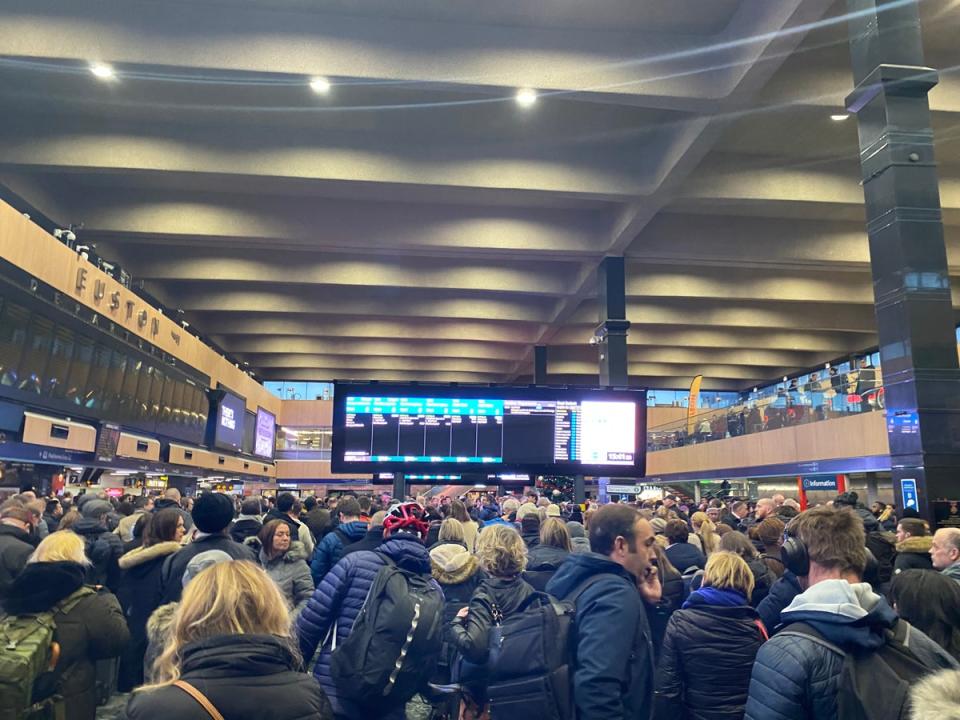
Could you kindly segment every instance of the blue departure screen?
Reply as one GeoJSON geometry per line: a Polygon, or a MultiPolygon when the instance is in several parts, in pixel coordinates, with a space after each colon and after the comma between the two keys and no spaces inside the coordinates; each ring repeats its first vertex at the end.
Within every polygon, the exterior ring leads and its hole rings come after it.
{"type": "Polygon", "coordinates": [[[636,428],[637,406],[635,402],[616,400],[556,400],[550,399],[363,396],[345,397],[344,462],[422,465],[427,463],[492,465],[496,464],[545,465],[556,463],[626,466],[634,465],[637,451],[636,428]]]}

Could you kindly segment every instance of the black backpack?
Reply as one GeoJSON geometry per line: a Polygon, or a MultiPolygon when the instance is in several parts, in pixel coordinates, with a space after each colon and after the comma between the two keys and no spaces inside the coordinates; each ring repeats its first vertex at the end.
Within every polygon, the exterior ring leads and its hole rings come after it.
{"type": "Polygon", "coordinates": [[[899,620],[893,630],[886,630],[886,644],[873,653],[848,653],[827,640],[814,628],[804,623],[791,624],[777,635],[797,635],[811,638],[844,658],[837,701],[837,717],[843,720],[910,720],[910,688],[921,678],[934,670],[923,664],[909,649],[909,638],[912,628],[906,621],[899,620]]]}
{"type": "Polygon", "coordinates": [[[874,531],[866,534],[866,546],[876,558],[878,581],[881,585],[887,583],[892,579],[896,553],[895,539],[892,534],[880,531],[874,531]]]}
{"type": "Polygon", "coordinates": [[[331,657],[331,673],[339,694],[361,706],[373,717],[403,705],[429,680],[435,670],[441,647],[444,602],[442,592],[432,583],[430,575],[412,572],[397,565],[387,556],[377,553],[386,561],[375,577],[363,606],[347,639],[333,650],[331,657]]]}

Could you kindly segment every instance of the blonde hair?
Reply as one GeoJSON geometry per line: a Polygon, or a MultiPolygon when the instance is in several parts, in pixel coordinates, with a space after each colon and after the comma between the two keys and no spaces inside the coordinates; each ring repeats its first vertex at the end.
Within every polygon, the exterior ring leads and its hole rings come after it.
{"type": "Polygon", "coordinates": [[[83,539],[71,530],[61,530],[50,534],[41,542],[28,559],[28,563],[49,562],[72,562],[87,566],[91,564],[85,553],[85,544],[83,539]]]}
{"type": "Polygon", "coordinates": [[[289,640],[289,650],[297,657],[296,645],[291,639],[291,624],[287,603],[277,586],[261,567],[249,561],[234,560],[218,563],[200,572],[184,589],[182,599],[173,616],[168,643],[154,665],[155,684],[142,687],[138,691],[157,689],[172,684],[180,678],[181,649],[191,643],[215,636],[253,634],[270,635],[289,640]]]}
{"type": "Polygon", "coordinates": [[[509,577],[520,574],[526,568],[527,558],[527,548],[519,533],[512,527],[502,524],[494,524],[483,529],[480,533],[477,541],[476,556],[484,570],[495,577],[509,577]]]}
{"type": "Polygon", "coordinates": [[[749,600],[754,590],[754,579],[753,574],[746,562],[741,556],[733,552],[725,551],[719,551],[712,554],[706,564],[702,585],[714,587],[718,589],[730,589],[738,591],[749,600]]]}
{"type": "Polygon", "coordinates": [[[550,517],[541,525],[540,532],[540,543],[544,546],[560,548],[568,552],[572,552],[572,543],[570,535],[565,523],[561,520],[555,517],[550,517]]]}
{"type": "Polygon", "coordinates": [[[708,556],[720,549],[720,537],[717,532],[717,528],[706,513],[698,511],[690,518],[695,531],[700,537],[702,541],[704,554],[708,556]]]}
{"type": "Polygon", "coordinates": [[[438,541],[461,542],[465,542],[465,537],[462,523],[458,520],[449,516],[442,522],[439,530],[438,541]]]}

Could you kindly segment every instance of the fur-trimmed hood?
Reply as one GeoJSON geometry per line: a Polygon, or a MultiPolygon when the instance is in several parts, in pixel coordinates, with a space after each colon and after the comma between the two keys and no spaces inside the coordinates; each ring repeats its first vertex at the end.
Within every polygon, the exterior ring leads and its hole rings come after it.
{"type": "Polygon", "coordinates": [[[912,703],[912,711],[911,716],[913,720],[927,720],[933,718],[940,720],[960,720],[960,670],[945,670],[929,676],[915,685],[911,693],[912,703]]]}
{"type": "Polygon", "coordinates": [[[458,544],[451,543],[435,546],[430,552],[430,560],[432,576],[442,585],[454,585],[462,583],[471,578],[479,569],[479,564],[476,558],[472,555],[462,546],[458,544]]]}
{"type": "Polygon", "coordinates": [[[896,544],[897,553],[918,553],[928,555],[933,543],[933,536],[916,536],[914,537],[909,537],[902,542],[896,544]]]}
{"type": "Polygon", "coordinates": [[[120,568],[124,570],[128,570],[158,558],[167,556],[177,552],[182,548],[182,544],[172,541],[163,542],[147,547],[140,547],[134,549],[120,557],[118,563],[120,568]]]}
{"type": "Polygon", "coordinates": [[[180,603],[175,602],[166,604],[160,606],[151,614],[146,626],[148,639],[151,644],[157,644],[161,647],[165,646],[173,620],[173,616],[180,603]]]}

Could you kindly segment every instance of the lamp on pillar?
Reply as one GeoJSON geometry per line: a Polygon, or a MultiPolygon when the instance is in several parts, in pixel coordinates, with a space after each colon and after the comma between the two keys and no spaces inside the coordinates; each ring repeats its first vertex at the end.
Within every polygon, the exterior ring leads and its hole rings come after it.
{"type": "Polygon", "coordinates": [[[598,346],[600,386],[626,386],[628,382],[627,349],[627,336],[630,324],[626,317],[625,294],[625,273],[623,257],[605,257],[598,270],[599,324],[590,342],[598,346]]]}
{"type": "Polygon", "coordinates": [[[939,80],[936,71],[924,66],[918,2],[884,3],[880,0],[848,0],[851,59],[856,87],[846,102],[849,111],[857,114],[861,162],[892,471],[896,498],[914,504],[929,521],[934,519],[932,502],[940,497],[960,497],[957,479],[960,473],[960,376],[929,105],[927,95],[939,80]]]}

